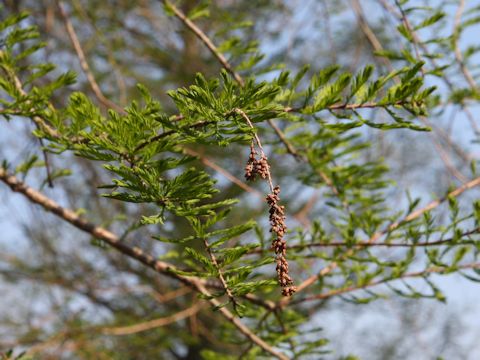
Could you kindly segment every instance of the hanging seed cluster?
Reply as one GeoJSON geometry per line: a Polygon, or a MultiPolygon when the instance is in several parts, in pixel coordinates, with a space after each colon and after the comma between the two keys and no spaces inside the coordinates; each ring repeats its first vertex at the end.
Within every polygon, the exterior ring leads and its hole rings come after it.
{"type": "Polygon", "coordinates": [[[245,168],[245,178],[249,181],[255,181],[257,174],[263,179],[267,179],[269,172],[269,166],[266,155],[262,154],[260,160],[256,159],[257,152],[254,147],[253,142],[250,147],[250,152],[246,167],[245,168]]]}
{"type": "MultiPolygon", "coordinates": [[[[286,241],[284,238],[287,228],[285,222],[286,219],[284,206],[279,205],[280,197],[279,199],[280,187],[278,186],[273,188],[271,193],[266,196],[266,200],[269,206],[269,210],[270,232],[275,235],[271,245],[276,255],[276,268],[278,281],[282,289],[282,295],[286,296],[290,296],[296,291],[296,287],[293,285],[293,281],[289,274],[289,265],[286,259],[286,241]]],[[[257,160],[257,152],[252,141],[249,157],[245,170],[245,178],[249,181],[254,181],[257,175],[264,179],[268,179],[271,185],[271,180],[268,161],[262,150],[260,160],[257,160]]]]}
{"type": "Polygon", "coordinates": [[[282,288],[282,295],[286,296],[290,296],[296,291],[296,287],[293,285],[293,281],[289,274],[289,265],[286,259],[286,253],[287,245],[284,237],[287,228],[285,222],[285,207],[278,204],[279,200],[280,187],[278,185],[274,188],[272,193],[267,195],[266,199],[269,206],[269,218],[271,227],[270,232],[274,233],[275,236],[272,242],[272,248],[275,252],[276,256],[276,266],[277,276],[279,283],[282,288]]]}

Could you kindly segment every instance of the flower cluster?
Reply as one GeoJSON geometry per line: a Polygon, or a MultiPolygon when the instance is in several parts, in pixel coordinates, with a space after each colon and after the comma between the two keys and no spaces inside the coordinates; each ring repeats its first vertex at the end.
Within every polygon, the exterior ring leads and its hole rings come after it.
{"type": "Polygon", "coordinates": [[[279,196],[280,190],[279,186],[273,187],[270,172],[270,168],[266,157],[260,145],[261,155],[260,160],[257,160],[257,152],[255,148],[253,140],[250,146],[250,152],[245,171],[245,178],[249,181],[254,181],[257,175],[264,179],[268,179],[273,193],[267,195],[266,200],[269,206],[269,211],[270,231],[274,236],[272,243],[272,248],[276,255],[276,268],[278,281],[282,289],[282,295],[287,296],[291,296],[297,290],[293,283],[293,281],[289,274],[289,265],[286,259],[286,241],[284,238],[287,228],[285,222],[285,207],[278,204],[280,200],[279,196]]]}
{"type": "Polygon", "coordinates": [[[254,147],[253,142],[250,147],[250,153],[245,170],[245,178],[249,181],[255,181],[256,175],[260,175],[261,179],[267,179],[269,172],[269,165],[266,157],[263,153],[259,161],[256,158],[257,152],[254,147]]]}
{"type": "Polygon", "coordinates": [[[279,200],[280,187],[276,186],[271,194],[267,195],[266,199],[269,206],[269,218],[271,227],[270,232],[274,233],[275,237],[272,242],[272,249],[274,249],[276,256],[276,268],[278,280],[281,287],[283,288],[282,293],[285,296],[290,296],[296,291],[296,287],[293,285],[293,281],[289,274],[289,265],[286,259],[286,240],[283,238],[286,232],[285,215],[285,207],[278,204],[279,200]]]}

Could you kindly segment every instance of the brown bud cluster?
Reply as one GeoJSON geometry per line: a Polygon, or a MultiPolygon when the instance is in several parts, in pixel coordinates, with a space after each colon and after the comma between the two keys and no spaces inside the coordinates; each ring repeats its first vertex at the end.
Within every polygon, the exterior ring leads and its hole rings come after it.
{"type": "Polygon", "coordinates": [[[263,153],[259,161],[256,158],[257,153],[254,147],[253,142],[250,147],[250,152],[246,167],[245,168],[245,178],[249,181],[254,181],[258,174],[263,179],[267,179],[269,171],[269,165],[266,157],[263,153]]]}
{"type": "Polygon", "coordinates": [[[281,287],[283,288],[282,293],[285,296],[290,296],[296,291],[296,287],[293,285],[293,281],[289,274],[289,265],[286,259],[286,241],[284,237],[287,228],[285,222],[285,207],[278,204],[280,200],[279,195],[280,191],[280,187],[276,186],[271,194],[267,195],[266,200],[270,208],[269,211],[270,216],[269,217],[271,227],[270,232],[274,233],[275,237],[272,242],[272,248],[275,252],[276,256],[276,268],[278,280],[281,287]]]}

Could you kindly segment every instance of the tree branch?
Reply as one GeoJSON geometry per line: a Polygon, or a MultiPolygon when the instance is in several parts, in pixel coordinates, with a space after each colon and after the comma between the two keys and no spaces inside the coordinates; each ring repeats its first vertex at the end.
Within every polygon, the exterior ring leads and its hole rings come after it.
{"type": "Polygon", "coordinates": [[[113,233],[101,227],[95,225],[82,218],[73,211],[62,207],[56,202],[18,180],[15,176],[8,174],[4,168],[0,168],[0,180],[10,187],[14,191],[22,194],[31,202],[39,205],[56,216],[98,239],[102,240],[123,254],[149,267],[157,272],[178,280],[194,289],[209,299],[208,301],[215,307],[219,307],[219,312],[239,330],[243,334],[251,341],[264,350],[279,359],[286,360],[288,359],[285,355],[277,351],[256,335],[247,327],[233,314],[216,299],[212,297],[211,293],[205,288],[206,282],[201,279],[178,274],[177,269],[171,264],[156,259],[137,247],[131,247],[121,241],[119,237],[113,233]]]}

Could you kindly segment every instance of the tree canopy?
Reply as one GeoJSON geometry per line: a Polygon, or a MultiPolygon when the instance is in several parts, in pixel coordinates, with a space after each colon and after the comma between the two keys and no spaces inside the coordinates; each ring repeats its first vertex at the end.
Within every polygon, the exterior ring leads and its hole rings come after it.
{"type": "MultiPolygon", "coordinates": [[[[453,275],[480,282],[480,203],[474,196],[480,181],[475,150],[478,134],[480,48],[473,35],[479,30],[480,5],[461,1],[388,0],[295,2],[270,0],[252,1],[103,1],[5,1],[0,13],[0,123],[2,226],[8,239],[0,242],[0,282],[6,293],[0,312],[0,354],[6,359],[55,358],[90,359],[320,359],[357,359],[357,349],[338,352],[322,317],[343,302],[360,307],[390,298],[447,300],[441,288],[442,275],[453,275]]],[[[381,351],[378,358],[402,358],[400,339],[381,351]]],[[[452,355],[440,346],[434,356],[452,355]]]]}

